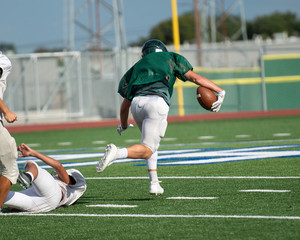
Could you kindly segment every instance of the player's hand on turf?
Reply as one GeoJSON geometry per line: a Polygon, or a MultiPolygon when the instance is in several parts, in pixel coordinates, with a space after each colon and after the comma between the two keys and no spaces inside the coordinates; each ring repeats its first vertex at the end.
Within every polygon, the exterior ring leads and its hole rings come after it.
{"type": "Polygon", "coordinates": [[[127,127],[125,128],[123,128],[121,124],[118,125],[117,130],[117,131],[121,137],[122,131],[124,131],[129,127],[134,127],[134,125],[129,123],[127,123],[127,127]]]}
{"type": "Polygon", "coordinates": [[[217,112],[219,111],[224,100],[225,94],[225,90],[222,91],[218,93],[217,94],[217,101],[213,103],[211,109],[213,112],[217,112]]]}

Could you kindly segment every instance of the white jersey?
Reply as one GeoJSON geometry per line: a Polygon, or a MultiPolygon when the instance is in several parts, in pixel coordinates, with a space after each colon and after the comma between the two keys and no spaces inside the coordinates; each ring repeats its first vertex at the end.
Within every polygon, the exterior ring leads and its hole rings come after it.
{"type": "Polygon", "coordinates": [[[83,176],[78,170],[74,169],[69,169],[67,170],[66,170],[69,176],[73,177],[76,183],[74,184],[67,184],[63,182],[59,179],[57,175],[54,176],[54,178],[62,189],[63,196],[61,202],[60,202],[58,207],[63,206],[70,206],[80,198],[86,190],[86,182],[83,176]]]}
{"type": "MultiPolygon", "coordinates": [[[[10,60],[1,52],[0,53],[0,68],[1,68],[3,72],[2,71],[2,76],[0,78],[0,97],[3,101],[3,95],[6,88],[6,79],[9,74],[10,74],[12,67],[10,60]]],[[[2,112],[0,108],[0,121],[2,118],[3,113],[2,112]]]]}

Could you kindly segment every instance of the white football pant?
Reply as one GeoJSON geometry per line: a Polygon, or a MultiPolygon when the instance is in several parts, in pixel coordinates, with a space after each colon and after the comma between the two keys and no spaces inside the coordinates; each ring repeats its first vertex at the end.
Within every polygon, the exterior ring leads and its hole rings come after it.
{"type": "Polygon", "coordinates": [[[1,122],[0,123],[0,173],[4,176],[9,179],[12,184],[16,184],[19,173],[19,170],[17,162],[18,155],[16,143],[15,139],[9,134],[8,130],[4,127],[3,126],[1,122]]]}
{"type": "Polygon", "coordinates": [[[35,162],[31,161],[37,166],[38,170],[38,174],[36,179],[32,183],[32,187],[29,188],[23,191],[18,192],[10,191],[3,204],[11,208],[16,209],[23,211],[38,212],[45,212],[50,211],[57,208],[61,200],[62,196],[62,192],[61,188],[57,182],[49,172],[45,170],[38,166],[35,162]]]}
{"type": "Polygon", "coordinates": [[[134,98],[131,104],[131,112],[137,125],[142,133],[141,144],[148,146],[152,151],[153,153],[157,151],[161,140],[164,136],[167,128],[167,118],[169,110],[169,107],[162,97],[155,95],[149,95],[145,96],[139,96],[134,98]]]}

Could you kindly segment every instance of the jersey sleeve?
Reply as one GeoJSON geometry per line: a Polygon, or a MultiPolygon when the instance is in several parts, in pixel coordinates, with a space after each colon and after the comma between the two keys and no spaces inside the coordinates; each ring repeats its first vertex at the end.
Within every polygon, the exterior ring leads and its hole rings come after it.
{"type": "Polygon", "coordinates": [[[124,98],[130,98],[130,91],[132,91],[128,88],[130,88],[130,82],[133,69],[133,67],[126,72],[122,78],[119,83],[118,89],[118,93],[124,98]]]}
{"type": "Polygon", "coordinates": [[[187,81],[187,80],[184,75],[185,74],[190,70],[193,70],[193,68],[192,66],[187,59],[183,56],[175,53],[174,57],[175,59],[176,64],[176,68],[174,69],[175,75],[177,78],[183,81],[187,81]]]}

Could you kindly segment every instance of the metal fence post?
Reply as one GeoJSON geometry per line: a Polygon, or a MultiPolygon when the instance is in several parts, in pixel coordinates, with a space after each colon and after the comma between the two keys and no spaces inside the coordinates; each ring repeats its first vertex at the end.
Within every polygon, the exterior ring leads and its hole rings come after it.
{"type": "Polygon", "coordinates": [[[263,111],[267,111],[267,97],[266,90],[265,75],[264,58],[263,59],[264,54],[264,50],[263,47],[260,47],[259,52],[260,50],[260,62],[261,72],[262,88],[262,103],[263,111]]]}

